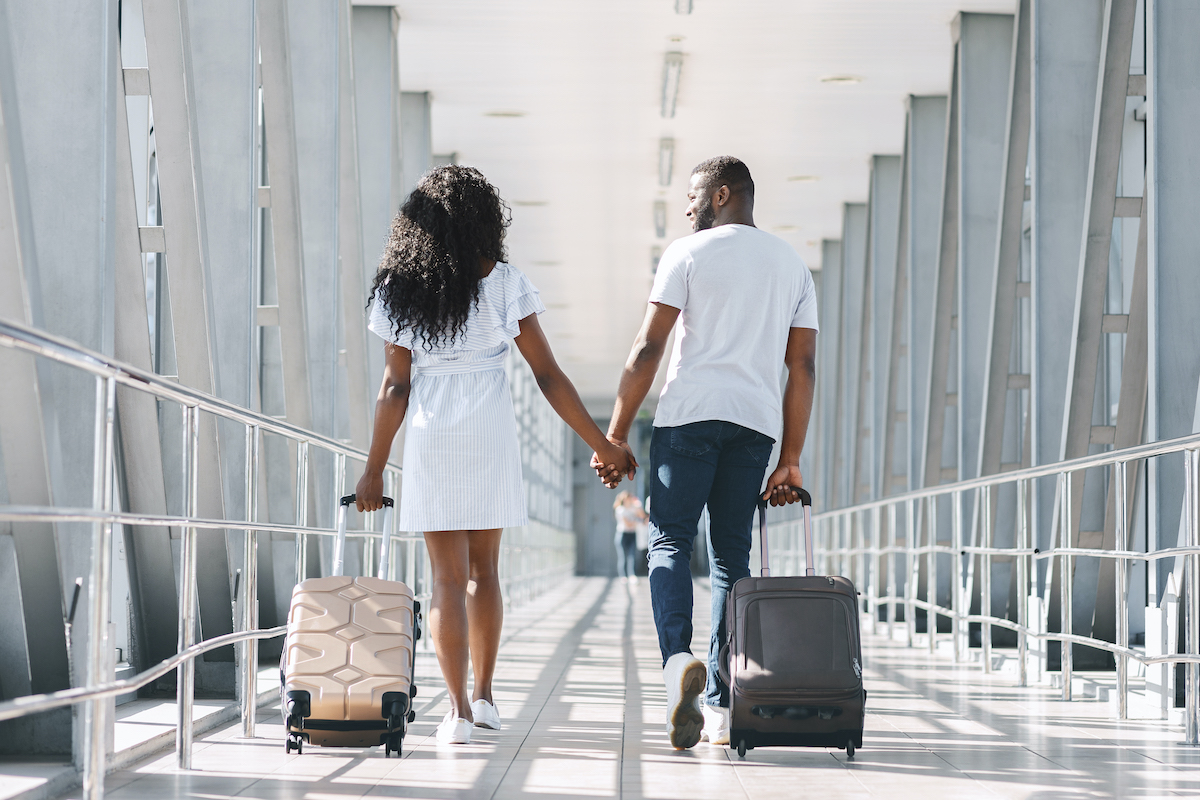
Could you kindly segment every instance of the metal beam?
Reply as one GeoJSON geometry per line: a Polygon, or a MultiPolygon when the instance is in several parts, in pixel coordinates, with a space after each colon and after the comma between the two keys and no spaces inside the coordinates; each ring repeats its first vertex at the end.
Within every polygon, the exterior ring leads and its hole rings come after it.
{"type": "Polygon", "coordinates": [[[861,319],[867,232],[867,205],[860,203],[845,203],[843,210],[843,223],[840,301],[838,400],[835,411],[834,476],[836,481],[833,507],[851,505],[853,496],[855,421],[853,409],[857,409],[859,360],[861,344],[861,319]]]}
{"type": "MultiPolygon", "coordinates": [[[[144,370],[153,371],[143,260],[138,243],[138,220],[127,114],[117,113],[115,238],[116,242],[116,272],[114,357],[144,370]]],[[[176,653],[178,609],[170,530],[162,528],[137,526],[132,529],[132,579],[138,586],[139,667],[145,668],[176,653]]],[[[157,401],[149,394],[118,387],[117,396],[125,492],[130,510],[165,516],[167,506],[157,401]]],[[[118,93],[124,111],[124,90],[118,93]]]]}
{"type": "MultiPolygon", "coordinates": [[[[1200,350],[1180,344],[1200,341],[1200,283],[1197,276],[1196,254],[1200,251],[1200,226],[1195,225],[1200,203],[1200,164],[1196,157],[1196,132],[1200,127],[1200,53],[1194,45],[1200,33],[1200,6],[1184,0],[1158,0],[1147,4],[1148,177],[1146,195],[1148,206],[1148,286],[1149,332],[1147,435],[1152,441],[1195,430],[1196,387],[1200,381],[1200,350]]],[[[1156,459],[1150,475],[1150,530],[1158,534],[1150,546],[1167,547],[1183,542],[1180,528],[1184,470],[1180,459],[1156,459]]],[[[1157,596],[1162,590],[1170,566],[1164,566],[1157,582],[1151,584],[1157,596]]]]}
{"type": "Polygon", "coordinates": [[[342,335],[345,357],[341,359],[345,377],[349,439],[354,446],[366,450],[369,444],[371,402],[368,379],[366,327],[364,313],[362,224],[355,79],[352,27],[353,11],[350,0],[343,0],[339,5],[339,81],[338,270],[341,299],[342,335]]]}
{"type": "MultiPolygon", "coordinates": [[[[197,96],[193,83],[194,72],[191,63],[191,31],[187,13],[187,0],[143,0],[151,99],[153,107],[162,213],[165,232],[173,340],[179,379],[184,385],[216,394],[211,332],[212,323],[208,273],[209,255],[200,152],[197,96]]],[[[232,632],[228,551],[224,537],[200,535],[198,545],[198,593],[202,633],[205,638],[232,632]]],[[[209,518],[224,518],[224,499],[216,420],[201,415],[199,438],[199,514],[209,518]]],[[[232,693],[233,669],[197,669],[198,686],[232,693]]],[[[205,662],[231,659],[231,647],[206,656],[205,662]]]]}
{"type": "Polygon", "coordinates": [[[922,445],[925,441],[931,351],[929,347],[933,334],[934,306],[935,293],[931,289],[936,285],[945,158],[948,104],[946,96],[911,96],[907,98],[905,186],[904,207],[906,211],[903,235],[903,251],[907,266],[905,338],[907,343],[906,458],[907,489],[916,489],[922,485],[922,445]]]}
{"type": "Polygon", "coordinates": [[[308,335],[300,194],[287,3],[282,0],[259,0],[258,11],[264,113],[271,192],[270,213],[276,284],[278,299],[286,415],[289,422],[305,428],[312,428],[313,420],[307,351],[308,335]]]}
{"type": "Polygon", "coordinates": [[[834,453],[836,434],[836,408],[839,402],[841,275],[841,240],[822,240],[821,278],[819,307],[824,335],[818,337],[817,386],[817,418],[819,425],[816,442],[818,454],[819,473],[805,479],[808,484],[817,488],[821,508],[834,508],[834,453]]]}
{"type": "Polygon", "coordinates": [[[1002,197],[997,229],[990,324],[988,333],[986,369],[983,376],[983,406],[980,416],[981,439],[976,473],[981,475],[994,474],[1000,471],[1005,434],[1005,423],[1012,361],[1014,321],[1021,262],[1022,227],[1030,122],[1031,26],[1030,0],[1021,0],[1018,5],[1012,53],[1009,104],[1005,137],[1005,162],[1002,178],[1002,197]]]}
{"type": "Polygon", "coordinates": [[[870,498],[877,498],[888,490],[881,476],[884,453],[884,432],[888,425],[888,382],[893,333],[894,299],[897,295],[897,252],[899,235],[902,162],[902,157],[874,155],[872,159],[870,196],[870,217],[871,300],[875,311],[869,322],[871,339],[869,419],[871,457],[864,466],[869,472],[862,477],[870,488],[870,498]]]}
{"type": "MultiPolygon", "coordinates": [[[[0,670],[5,676],[4,697],[54,691],[71,686],[66,643],[60,619],[63,594],[54,528],[50,525],[25,523],[0,526],[0,535],[11,534],[13,590],[20,602],[10,612],[19,612],[21,625],[5,626],[7,635],[0,637],[0,670]]],[[[37,281],[38,271],[23,143],[9,36],[12,30],[6,7],[0,5],[0,170],[6,179],[0,186],[0,318],[41,326],[41,318],[32,304],[28,283],[37,281]]],[[[0,421],[0,451],[7,502],[51,506],[52,499],[37,370],[34,358],[0,347],[0,421]]],[[[69,749],[70,731],[59,734],[59,750],[69,749]]],[[[6,725],[6,736],[17,733],[13,726],[6,725]]]]}

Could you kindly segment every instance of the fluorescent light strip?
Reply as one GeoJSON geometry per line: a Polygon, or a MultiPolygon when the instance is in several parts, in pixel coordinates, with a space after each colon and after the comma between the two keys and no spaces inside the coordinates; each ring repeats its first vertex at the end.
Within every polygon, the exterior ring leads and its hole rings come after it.
{"type": "Polygon", "coordinates": [[[658,165],[658,174],[660,186],[670,186],[672,179],[675,142],[674,138],[660,138],[658,165]]]}
{"type": "Polygon", "coordinates": [[[664,60],[662,79],[661,114],[662,118],[671,118],[675,117],[682,68],[683,54],[679,52],[666,52],[664,60]]]}
{"type": "Polygon", "coordinates": [[[667,213],[666,202],[662,200],[658,200],[654,202],[653,211],[653,215],[656,238],[665,238],[666,234],[667,218],[667,213]]]}
{"type": "Polygon", "coordinates": [[[675,5],[675,10],[677,14],[684,15],[691,14],[693,10],[693,0],[676,0],[675,5]]]}

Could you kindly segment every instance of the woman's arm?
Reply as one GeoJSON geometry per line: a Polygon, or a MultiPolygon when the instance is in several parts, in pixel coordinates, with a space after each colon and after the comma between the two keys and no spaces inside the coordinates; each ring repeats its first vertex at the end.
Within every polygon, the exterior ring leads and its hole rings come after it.
{"type": "Polygon", "coordinates": [[[364,472],[356,487],[356,505],[359,511],[370,511],[382,508],[383,486],[383,471],[386,465],[394,438],[405,418],[410,395],[412,352],[406,348],[388,343],[384,345],[385,355],[385,370],[376,405],[374,425],[369,453],[364,472]]]}
{"type": "Polygon", "coordinates": [[[556,361],[535,313],[519,320],[520,332],[514,342],[529,365],[542,392],[556,412],[594,451],[604,465],[615,465],[617,475],[633,477],[637,463],[628,451],[610,442],[588,414],[575,388],[556,361]]]}

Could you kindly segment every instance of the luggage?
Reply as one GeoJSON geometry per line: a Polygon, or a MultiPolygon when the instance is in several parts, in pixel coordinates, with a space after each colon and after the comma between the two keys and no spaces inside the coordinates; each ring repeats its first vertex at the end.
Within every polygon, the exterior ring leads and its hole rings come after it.
{"type": "Polygon", "coordinates": [[[804,577],[770,577],[765,501],[759,501],[761,576],[740,579],[731,588],[726,611],[726,640],[719,660],[721,676],[730,688],[730,745],[743,757],[749,748],[776,745],[844,748],[849,758],[862,746],[866,692],[863,685],[857,592],[848,578],[815,576],[811,523],[811,498],[805,490],[798,489],[803,504],[807,570],[804,577]]]}
{"type": "Polygon", "coordinates": [[[332,576],[305,580],[294,587],[288,619],[288,628],[281,664],[281,706],[287,731],[287,752],[302,752],[304,741],[323,746],[362,747],[384,744],[386,757],[401,752],[401,740],[416,713],[411,706],[417,690],[413,682],[414,644],[420,637],[419,604],[405,583],[382,579],[387,574],[394,515],[393,499],[384,498],[384,525],[378,578],[342,576],[347,510],[356,497],[352,494],[339,500],[332,576]]]}

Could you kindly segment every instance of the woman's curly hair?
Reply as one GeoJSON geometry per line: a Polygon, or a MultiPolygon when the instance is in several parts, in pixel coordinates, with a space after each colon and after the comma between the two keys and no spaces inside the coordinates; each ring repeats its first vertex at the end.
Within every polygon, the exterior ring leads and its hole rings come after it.
{"type": "Polygon", "coordinates": [[[394,219],[371,293],[371,301],[378,299],[387,312],[397,335],[406,327],[429,349],[440,343],[452,343],[463,331],[470,311],[478,299],[481,276],[480,259],[505,262],[504,238],[512,213],[493,187],[476,168],[453,165],[435,168],[423,176],[394,219]]]}

